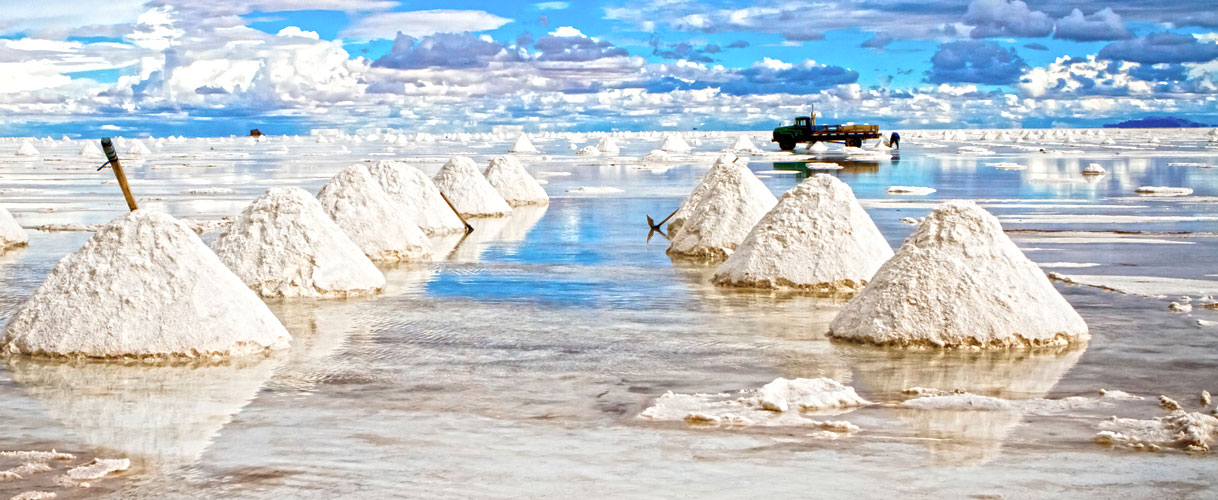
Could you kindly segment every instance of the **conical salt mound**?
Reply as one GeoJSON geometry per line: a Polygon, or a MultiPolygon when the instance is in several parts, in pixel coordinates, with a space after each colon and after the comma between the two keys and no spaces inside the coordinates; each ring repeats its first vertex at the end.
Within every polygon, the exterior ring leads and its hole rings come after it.
{"type": "Polygon", "coordinates": [[[466,157],[453,157],[444,165],[433,179],[434,183],[460,213],[467,217],[496,217],[511,214],[511,207],[479,171],[473,161],[466,157]]]}
{"type": "Polygon", "coordinates": [[[33,145],[30,141],[24,140],[20,145],[16,153],[17,156],[38,156],[40,153],[33,145]]]}
{"type": "Polygon", "coordinates": [[[742,163],[729,163],[708,183],[704,194],[696,205],[692,206],[679,230],[670,235],[671,243],[668,249],[669,255],[710,260],[721,260],[730,256],[761,218],[775,206],[777,200],[765,185],[742,163]]]}
{"type": "Polygon", "coordinates": [[[549,203],[549,198],[543,187],[528,173],[517,158],[509,155],[495,157],[489,161],[489,165],[484,172],[484,176],[488,181],[510,206],[515,207],[527,205],[544,205],[549,203]]]}
{"type": "Polygon", "coordinates": [[[366,166],[354,164],[334,176],[320,191],[317,197],[324,210],[363,251],[371,260],[386,262],[418,261],[430,259],[430,241],[420,228],[410,220],[402,217],[396,203],[372,176],[366,166]]]}
{"type": "Polygon", "coordinates": [[[668,134],[665,138],[660,148],[661,150],[672,153],[689,153],[692,149],[690,145],[682,138],[676,134],[668,134]]]}
{"type": "Polygon", "coordinates": [[[668,225],[669,237],[675,236],[679,232],[685,221],[689,217],[694,206],[698,204],[715,181],[721,174],[728,170],[728,166],[739,161],[738,157],[729,153],[720,155],[715,161],[712,166],[678,208],[669,219],[668,225]]]}
{"type": "Polygon", "coordinates": [[[2,254],[10,249],[28,245],[28,236],[25,231],[5,208],[0,207],[0,254],[2,254]]]}
{"type": "Polygon", "coordinates": [[[848,302],[830,325],[830,336],[853,341],[906,346],[1008,348],[1083,343],[1090,337],[1085,322],[1056,290],[1038,266],[1027,258],[1003,232],[997,218],[970,202],[952,202],[941,205],[925,218],[892,259],[881,267],[864,290],[848,302]]]}
{"type": "Polygon", "coordinates": [[[620,147],[611,136],[602,136],[596,145],[596,149],[603,153],[610,154],[620,154],[620,147]]]}
{"type": "Polygon", "coordinates": [[[151,151],[144,145],[142,141],[137,139],[133,140],[131,145],[127,152],[127,155],[135,157],[143,157],[151,154],[151,151]]]}
{"type": "Polygon", "coordinates": [[[91,141],[86,141],[79,151],[78,156],[82,157],[97,158],[104,158],[104,153],[91,141]]]}
{"type": "Polygon", "coordinates": [[[532,154],[538,153],[538,151],[529,139],[527,135],[522,134],[522,135],[518,137],[513,146],[509,149],[509,153],[532,154]]]}
{"type": "Polygon", "coordinates": [[[739,135],[731,147],[730,150],[734,152],[740,152],[751,153],[760,151],[746,135],[739,135]]]}
{"type": "Polygon", "coordinates": [[[104,358],[123,357],[200,357],[245,355],[288,346],[290,335],[262,301],[233,274],[185,224],[167,215],[139,209],[109,222],[90,238],[81,249],[61,260],[44,282],[8,323],[3,342],[5,352],[36,355],[104,358]]]}
{"type": "Polygon", "coordinates": [[[829,295],[856,293],[893,254],[891,247],[845,183],[830,175],[817,174],[783,194],[774,208],[761,219],[735,251],[716,271],[713,281],[718,285],[765,288],[796,288],[829,295]]]}
{"type": "Polygon", "coordinates": [[[808,147],[807,150],[811,152],[817,152],[815,153],[825,152],[829,149],[825,142],[816,142],[808,147]]]}
{"type": "Polygon", "coordinates": [[[391,161],[381,161],[368,170],[394,202],[399,216],[415,224],[426,234],[432,236],[460,233],[465,232],[465,226],[457,215],[442,198],[440,192],[430,178],[417,168],[391,161]]]}
{"type": "Polygon", "coordinates": [[[211,244],[218,256],[245,284],[264,297],[343,297],[377,292],[385,285],[385,278],[361,250],[326,213],[318,200],[302,189],[293,188],[272,188],[245,208],[238,218],[211,244]]]}

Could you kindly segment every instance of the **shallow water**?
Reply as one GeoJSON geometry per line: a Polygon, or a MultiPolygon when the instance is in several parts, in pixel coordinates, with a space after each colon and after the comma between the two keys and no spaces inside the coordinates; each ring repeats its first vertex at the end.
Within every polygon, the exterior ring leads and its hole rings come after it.
{"type": "MultiPolygon", "coordinates": [[[[674,210],[732,136],[712,137],[679,163],[641,168],[636,159],[661,140],[625,139],[622,160],[576,157],[565,140],[533,140],[548,155],[523,158],[552,196],[552,204],[497,220],[478,220],[470,238],[438,240],[435,263],[386,268],[387,293],[371,299],[271,302],[295,338],[290,353],[218,366],[149,366],[9,359],[0,371],[0,449],[58,449],[85,457],[129,457],[135,466],[87,491],[58,490],[61,498],[104,495],[126,498],[522,498],[583,496],[626,498],[883,495],[1041,497],[1213,497],[1214,457],[1112,450],[1092,443],[1096,423],[1112,415],[1145,418],[1161,415],[1155,397],[1167,393],[1195,412],[1201,389],[1218,392],[1218,328],[1198,326],[1197,319],[1218,320],[1218,312],[1171,313],[1166,305],[1180,294],[1198,298],[1195,282],[1162,280],[1153,294],[1120,294],[1093,287],[1054,283],[1087,320],[1094,338],[1086,348],[1030,353],[913,352],[831,343],[823,335],[841,302],[789,294],[718,289],[707,282],[714,268],[668,260],[662,234],[648,240],[644,214],[659,219],[674,210]],[[758,387],[778,377],[834,377],[877,404],[836,415],[863,430],[836,440],[815,439],[811,429],[789,427],[703,428],[638,419],[637,415],[665,391],[717,393],[758,387]],[[917,410],[894,406],[912,386],[954,389],[1012,399],[1091,397],[1104,387],[1147,397],[1054,413],[917,410]],[[618,187],[622,193],[585,195],[566,191],[582,187],[618,187]]],[[[913,230],[901,217],[922,217],[943,199],[975,199],[999,216],[1011,236],[1044,270],[1090,276],[1142,276],[1218,281],[1218,170],[1169,163],[1216,162],[1200,131],[1168,131],[1155,149],[1113,149],[1098,143],[1020,145],[926,139],[907,136],[898,160],[849,161],[839,152],[814,159],[844,164],[835,174],[851,185],[894,248],[913,230]],[[1132,191],[1146,185],[1192,187],[1191,197],[1142,197],[1132,191]],[[935,187],[929,196],[887,195],[891,185],[935,187]],[[1078,173],[1093,161],[1110,173],[1088,182],[1078,173]],[[961,145],[991,148],[995,155],[959,154],[961,145]],[[1019,162],[1026,170],[1000,170],[988,163],[1019,162]],[[1097,264],[1079,270],[1063,263],[1097,264]]],[[[470,153],[481,163],[510,145],[445,142],[397,146],[390,157],[385,144],[317,144],[272,138],[268,144],[210,139],[168,144],[127,169],[143,206],[190,218],[230,217],[269,186],[298,185],[315,192],[331,175],[350,163],[398,157],[434,174],[448,153],[470,153]],[[202,187],[232,187],[234,194],[186,195],[202,187]]],[[[103,223],[126,209],[109,173],[75,156],[81,144],[37,145],[45,156],[35,161],[0,155],[0,201],[25,226],[103,223]]],[[[82,245],[89,232],[30,230],[30,247],[0,256],[0,320],[6,320],[63,256],[82,245]]],[[[813,158],[810,154],[767,154],[749,162],[755,172],[776,171],[813,158]]],[[[803,174],[763,173],[763,180],[777,195],[801,180],[803,174]]],[[[1122,146],[1146,147],[1146,131],[1107,131],[1122,146]]],[[[0,496],[15,494],[39,483],[0,483],[0,496]]]]}

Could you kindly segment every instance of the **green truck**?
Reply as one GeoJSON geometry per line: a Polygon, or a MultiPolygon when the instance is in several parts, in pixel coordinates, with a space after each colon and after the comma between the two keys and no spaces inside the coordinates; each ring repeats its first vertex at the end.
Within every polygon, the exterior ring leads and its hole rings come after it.
{"type": "MultiPolygon", "coordinates": [[[[840,143],[850,147],[861,147],[864,140],[871,139],[882,139],[878,125],[817,125],[814,111],[809,117],[800,116],[794,119],[794,125],[779,127],[773,130],[772,142],[776,142],[782,151],[792,151],[799,143],[807,143],[811,145],[817,142],[827,142],[840,143]]],[[[898,147],[899,135],[894,132],[891,136],[890,143],[893,147],[898,147]]]]}

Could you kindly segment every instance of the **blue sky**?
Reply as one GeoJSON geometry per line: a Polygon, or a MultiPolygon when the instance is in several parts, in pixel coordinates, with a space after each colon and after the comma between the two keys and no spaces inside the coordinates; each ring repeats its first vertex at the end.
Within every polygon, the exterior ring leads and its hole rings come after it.
{"type": "Polygon", "coordinates": [[[0,84],[1,135],[94,135],[103,130],[134,135],[226,135],[257,127],[277,133],[304,133],[313,128],[481,131],[508,124],[529,130],[768,129],[814,105],[827,118],[905,128],[1093,126],[1151,115],[1174,115],[1214,124],[1218,118],[1218,2],[954,0],[919,2],[879,0],[767,0],[749,1],[619,0],[514,3],[477,1],[317,0],[112,0],[103,12],[83,0],[7,0],[0,22],[0,70],[10,76],[0,84]]]}

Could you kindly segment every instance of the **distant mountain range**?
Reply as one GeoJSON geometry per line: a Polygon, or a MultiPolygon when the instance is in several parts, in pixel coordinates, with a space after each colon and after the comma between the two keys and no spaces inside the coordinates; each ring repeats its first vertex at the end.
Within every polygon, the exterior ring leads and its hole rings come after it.
{"type": "Polygon", "coordinates": [[[1113,124],[1104,124],[1103,128],[1186,128],[1207,127],[1214,126],[1197,122],[1182,118],[1167,116],[1162,117],[1150,116],[1145,118],[1130,120],[1113,124]]]}

